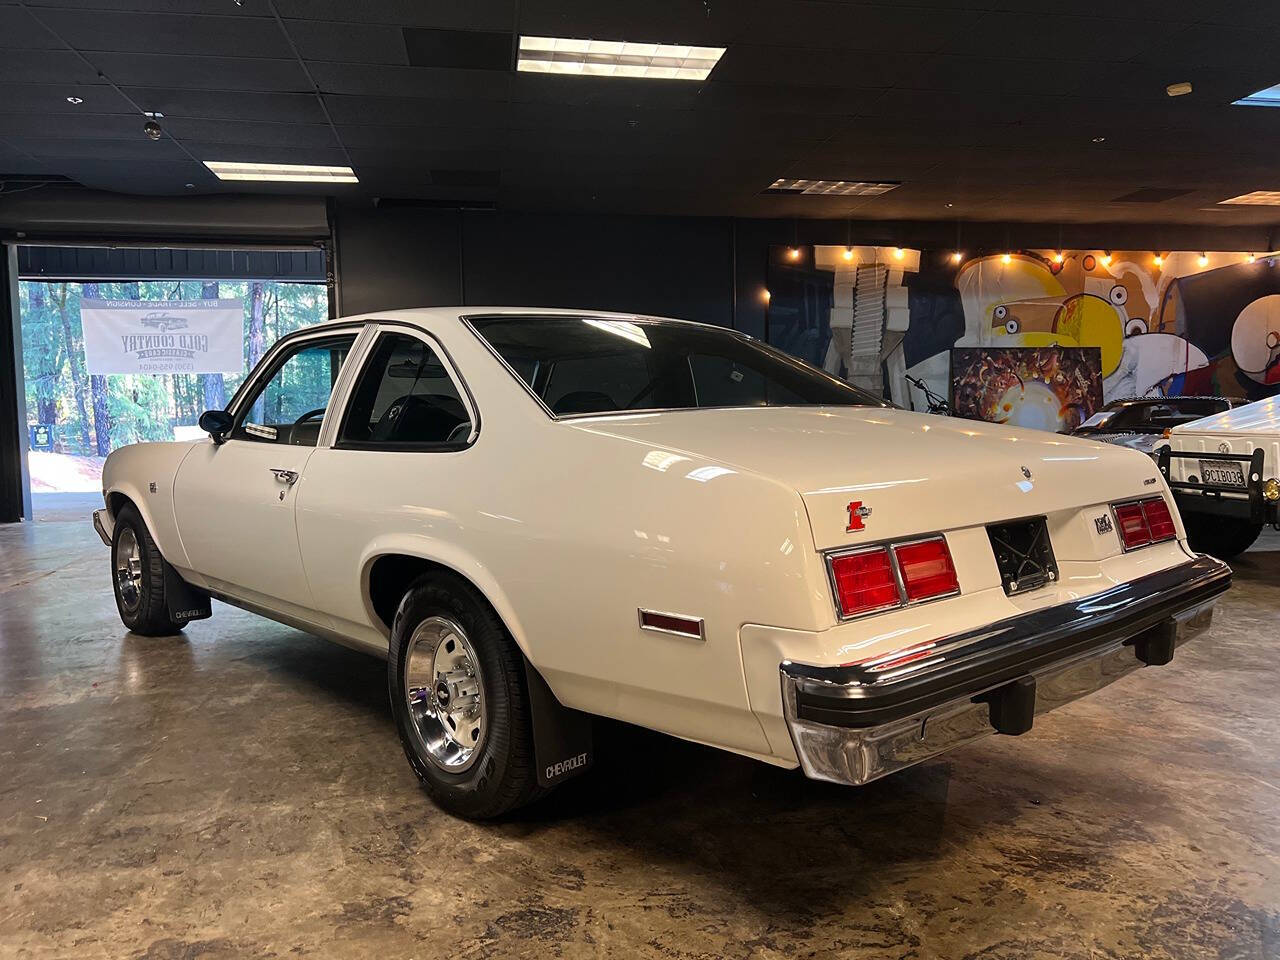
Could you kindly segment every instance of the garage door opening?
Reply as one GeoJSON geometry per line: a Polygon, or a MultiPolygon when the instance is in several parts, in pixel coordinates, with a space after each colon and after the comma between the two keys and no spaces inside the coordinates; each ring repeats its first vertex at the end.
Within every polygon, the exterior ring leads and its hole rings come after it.
{"type": "Polygon", "coordinates": [[[204,410],[222,409],[259,358],[279,337],[327,318],[331,312],[322,251],[137,250],[29,247],[19,249],[19,302],[32,506],[36,520],[79,518],[100,504],[102,466],[109,452],[136,442],[188,440],[201,436],[197,421],[204,410]],[[86,258],[99,262],[93,274],[78,277],[66,267],[83,264],[86,258]],[[201,276],[191,268],[217,269],[217,274],[201,276]],[[174,271],[196,274],[191,276],[163,276],[174,271]],[[119,276],[132,268],[137,279],[119,276]]]}

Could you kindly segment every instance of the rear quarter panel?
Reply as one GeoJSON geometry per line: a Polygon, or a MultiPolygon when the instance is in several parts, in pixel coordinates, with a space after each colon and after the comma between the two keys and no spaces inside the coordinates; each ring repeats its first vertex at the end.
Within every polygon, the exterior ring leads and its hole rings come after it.
{"type": "Polygon", "coordinates": [[[472,347],[455,339],[445,342],[480,406],[482,425],[474,446],[459,452],[390,452],[319,449],[308,464],[297,503],[299,532],[312,591],[337,631],[386,644],[386,631],[372,617],[365,587],[367,568],[379,554],[392,551],[431,559],[461,573],[485,593],[526,654],[565,705],[755,755],[770,753],[748,699],[737,634],[745,622],[777,623],[815,629],[834,619],[823,567],[815,552],[803,503],[794,489],[686,452],[584,431],[570,422],[552,422],[477,341],[472,347]],[[705,620],[705,641],[640,629],[640,607],[705,620]]]}

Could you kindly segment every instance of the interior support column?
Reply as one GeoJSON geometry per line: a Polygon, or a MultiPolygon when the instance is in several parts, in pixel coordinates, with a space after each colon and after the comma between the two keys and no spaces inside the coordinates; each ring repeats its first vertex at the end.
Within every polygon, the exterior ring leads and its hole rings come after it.
{"type": "Polygon", "coordinates": [[[0,522],[14,522],[32,518],[29,478],[27,471],[27,443],[25,391],[21,339],[18,292],[17,249],[13,244],[0,245],[0,369],[0,522]]]}

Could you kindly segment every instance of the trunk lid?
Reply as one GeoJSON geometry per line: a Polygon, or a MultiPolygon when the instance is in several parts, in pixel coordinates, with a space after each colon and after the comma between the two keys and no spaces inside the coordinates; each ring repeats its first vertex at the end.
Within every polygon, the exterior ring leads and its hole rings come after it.
{"type": "Polygon", "coordinates": [[[883,408],[857,407],[764,407],[747,409],[697,409],[573,420],[574,428],[639,441],[657,449],[712,459],[726,466],[768,476],[797,490],[807,508],[816,546],[823,550],[1050,513],[1161,492],[1156,464],[1143,454],[1079,438],[883,408]],[[850,531],[850,504],[854,504],[855,529],[850,531]]]}

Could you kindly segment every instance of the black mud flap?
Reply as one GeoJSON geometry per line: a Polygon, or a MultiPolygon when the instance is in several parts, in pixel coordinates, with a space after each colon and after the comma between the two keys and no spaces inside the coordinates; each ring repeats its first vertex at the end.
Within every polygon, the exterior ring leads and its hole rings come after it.
{"type": "Polygon", "coordinates": [[[165,595],[169,616],[176,623],[182,625],[193,620],[205,619],[211,617],[211,599],[207,592],[188,583],[180,576],[168,562],[164,560],[165,595]]]}
{"type": "Polygon", "coordinates": [[[560,783],[589,769],[593,761],[593,721],[590,715],[563,706],[537,671],[525,657],[524,662],[531,709],[538,782],[540,786],[549,787],[560,783]]]}
{"type": "Polygon", "coordinates": [[[1142,663],[1149,666],[1160,666],[1172,662],[1176,646],[1177,624],[1172,618],[1149,629],[1134,640],[1135,654],[1142,663]]]}
{"type": "Polygon", "coordinates": [[[977,699],[988,703],[990,724],[998,733],[1016,736],[1030,731],[1033,725],[1036,699],[1036,682],[1033,676],[1024,676],[988,692],[977,699]]]}

